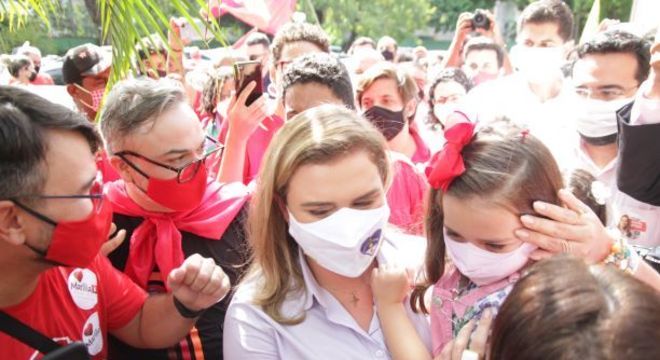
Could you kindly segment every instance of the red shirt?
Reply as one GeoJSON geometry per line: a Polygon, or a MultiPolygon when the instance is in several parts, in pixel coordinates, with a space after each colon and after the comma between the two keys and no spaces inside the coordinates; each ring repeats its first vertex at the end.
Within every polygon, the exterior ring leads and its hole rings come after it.
{"type": "Polygon", "coordinates": [[[424,201],[426,192],[429,186],[424,176],[416,170],[415,166],[402,154],[394,152],[389,152],[393,170],[393,176],[392,183],[386,195],[388,204],[391,210],[389,222],[409,234],[418,235],[423,235],[424,223],[424,201]]]}
{"type": "Polygon", "coordinates": [[[54,82],[52,78],[49,74],[45,73],[38,73],[34,81],[31,82],[32,85],[54,85],[54,82]]]}
{"type": "MultiPolygon", "coordinates": [[[[256,178],[260,168],[263,157],[267,148],[276,132],[284,125],[284,120],[275,115],[273,115],[265,118],[248,139],[246,150],[246,156],[243,182],[247,184],[251,181],[256,178]]],[[[228,130],[228,121],[223,121],[219,135],[219,141],[225,143],[228,130]]]]}
{"type": "Polygon", "coordinates": [[[417,129],[411,125],[410,129],[410,133],[414,140],[416,145],[416,150],[411,159],[413,163],[418,164],[426,164],[431,158],[431,152],[429,148],[425,142],[419,134],[417,129]]]}
{"type": "MultiPolygon", "coordinates": [[[[29,297],[19,304],[2,310],[39,332],[62,344],[66,344],[75,341],[84,341],[93,359],[103,359],[107,357],[107,332],[124,327],[135,317],[143,306],[147,294],[122,273],[114,269],[105,256],[100,255],[85,269],[62,267],[55,267],[41,274],[37,287],[29,297]]],[[[39,352],[0,331],[0,352],[3,359],[21,360],[37,358],[39,352]]]]}

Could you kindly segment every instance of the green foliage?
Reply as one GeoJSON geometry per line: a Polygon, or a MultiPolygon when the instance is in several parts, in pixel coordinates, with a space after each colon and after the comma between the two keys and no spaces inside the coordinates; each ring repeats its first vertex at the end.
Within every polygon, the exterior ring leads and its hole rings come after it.
{"type": "Polygon", "coordinates": [[[298,4],[298,10],[306,13],[308,21],[314,22],[316,18],[331,37],[333,44],[348,46],[358,36],[369,36],[377,40],[381,36],[388,35],[400,40],[413,38],[415,30],[423,30],[434,12],[429,0],[300,0],[298,4]],[[315,13],[310,9],[311,5],[315,8],[315,13]]]}
{"type": "MultiPolygon", "coordinates": [[[[436,10],[429,24],[439,31],[454,31],[458,16],[463,12],[467,11],[472,12],[477,9],[493,9],[496,2],[495,0],[429,0],[436,10]]],[[[601,0],[601,10],[600,19],[609,18],[628,22],[633,0],[601,0]]],[[[580,34],[593,4],[594,0],[566,0],[567,5],[571,8],[574,14],[576,35],[580,34]]],[[[535,0],[511,0],[520,10],[535,0]]]]}

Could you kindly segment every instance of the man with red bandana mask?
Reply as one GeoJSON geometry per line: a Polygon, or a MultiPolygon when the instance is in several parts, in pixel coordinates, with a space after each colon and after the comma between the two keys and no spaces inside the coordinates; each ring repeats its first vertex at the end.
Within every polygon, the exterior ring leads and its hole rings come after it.
{"type": "MultiPolygon", "coordinates": [[[[241,182],[220,185],[208,176],[206,158],[219,154],[223,146],[205,136],[203,128],[194,111],[186,101],[182,89],[171,80],[133,79],[118,83],[107,96],[100,122],[111,164],[119,173],[122,179],[109,185],[108,198],[113,205],[115,213],[113,219],[118,228],[126,230],[128,239],[109,255],[110,261],[149,293],[161,293],[167,290],[167,278],[173,269],[179,266],[185,257],[196,254],[212,258],[220,264],[233,282],[241,276],[247,262],[245,235],[243,228],[243,209],[247,199],[246,187],[241,182]]],[[[124,342],[110,340],[110,357],[124,359],[169,359],[171,353],[181,353],[184,358],[195,358],[216,359],[222,356],[222,326],[229,297],[202,314],[193,331],[177,346],[167,349],[148,351],[139,350],[124,342]]]]}
{"type": "Polygon", "coordinates": [[[62,70],[63,81],[67,86],[67,90],[82,113],[86,114],[90,121],[94,121],[96,117],[109,77],[111,69],[111,59],[110,55],[106,53],[99,47],[90,43],[71,48],[65,55],[62,70]]]}
{"type": "MultiPolygon", "coordinates": [[[[35,359],[55,351],[71,350],[62,348],[75,342],[94,359],[108,358],[107,334],[111,334],[136,347],[159,348],[174,344],[190,331],[200,313],[215,304],[228,293],[230,285],[226,276],[213,260],[196,255],[188,258],[171,272],[167,282],[171,293],[150,297],[127,277],[116,270],[99,251],[110,230],[112,205],[104,196],[95,161],[95,153],[101,141],[92,124],[70,110],[20,88],[0,86],[0,221],[0,325],[0,347],[3,359],[35,359]],[[41,333],[41,341],[31,341],[28,336],[21,336],[15,322],[22,323],[37,339],[41,333]]],[[[59,358],[71,359],[73,355],[68,353],[59,358]]]]}

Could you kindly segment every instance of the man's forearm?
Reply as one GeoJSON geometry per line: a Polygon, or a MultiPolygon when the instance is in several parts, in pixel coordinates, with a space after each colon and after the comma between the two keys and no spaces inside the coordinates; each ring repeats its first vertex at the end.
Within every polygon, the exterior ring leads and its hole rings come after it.
{"type": "Polygon", "coordinates": [[[197,319],[190,319],[182,317],[175,307],[172,294],[163,294],[159,295],[150,296],[145,303],[142,310],[139,326],[139,330],[140,338],[143,342],[145,348],[164,348],[172,346],[177,343],[188,334],[197,319]]]}

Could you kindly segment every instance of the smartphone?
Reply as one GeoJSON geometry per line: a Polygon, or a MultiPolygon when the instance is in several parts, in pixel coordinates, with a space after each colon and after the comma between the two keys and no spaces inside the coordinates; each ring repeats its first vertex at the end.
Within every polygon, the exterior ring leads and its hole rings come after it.
{"type": "Polygon", "coordinates": [[[263,94],[262,83],[262,69],[260,61],[247,61],[243,62],[238,62],[234,64],[234,72],[237,96],[241,94],[241,93],[250,82],[254,81],[256,82],[256,86],[248,96],[246,102],[246,106],[250,105],[255,101],[263,94]]]}

